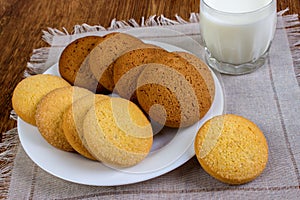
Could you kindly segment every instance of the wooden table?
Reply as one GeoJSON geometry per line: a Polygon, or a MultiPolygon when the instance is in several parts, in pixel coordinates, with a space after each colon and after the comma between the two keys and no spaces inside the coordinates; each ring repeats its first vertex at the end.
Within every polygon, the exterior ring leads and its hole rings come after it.
{"type": "MultiPolygon", "coordinates": [[[[60,28],[64,27],[70,32],[74,25],[85,23],[92,25],[100,24],[105,27],[109,26],[112,19],[125,20],[133,18],[139,23],[142,16],[146,18],[154,14],[158,15],[163,14],[167,17],[172,18],[177,14],[187,20],[190,12],[199,12],[199,0],[167,0],[163,1],[159,0],[115,0],[111,1],[99,0],[87,0],[83,1],[77,0],[54,0],[50,1],[32,0],[21,1],[15,0],[0,0],[0,45],[2,49],[0,56],[0,106],[1,110],[0,121],[0,134],[16,126],[16,122],[9,118],[11,108],[11,99],[13,91],[18,82],[22,79],[22,75],[33,49],[46,45],[41,39],[42,31],[48,27],[60,28]]],[[[296,13],[300,15],[300,0],[277,0],[278,10],[282,10],[289,7],[287,14],[296,13]]]]}

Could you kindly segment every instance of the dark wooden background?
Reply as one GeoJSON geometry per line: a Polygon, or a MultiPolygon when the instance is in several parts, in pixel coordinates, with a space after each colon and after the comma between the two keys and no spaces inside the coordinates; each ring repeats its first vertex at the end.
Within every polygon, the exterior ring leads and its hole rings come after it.
{"type": "MultiPolygon", "coordinates": [[[[1,112],[0,121],[0,134],[16,126],[16,122],[8,118],[11,110],[11,98],[13,90],[17,84],[22,79],[22,75],[33,49],[47,45],[41,40],[42,30],[51,27],[60,29],[64,27],[70,32],[75,24],[79,24],[86,23],[92,25],[99,24],[108,27],[112,19],[125,20],[132,18],[139,22],[142,16],[147,17],[155,14],[157,15],[164,14],[166,17],[173,18],[176,13],[185,19],[189,19],[189,13],[194,12],[199,12],[199,0],[114,0],[110,1],[104,0],[11,0],[0,0],[0,45],[1,49],[0,58],[0,108],[1,112]]],[[[289,11],[286,14],[300,13],[300,0],[277,0],[277,6],[279,11],[289,7],[289,11]]]]}

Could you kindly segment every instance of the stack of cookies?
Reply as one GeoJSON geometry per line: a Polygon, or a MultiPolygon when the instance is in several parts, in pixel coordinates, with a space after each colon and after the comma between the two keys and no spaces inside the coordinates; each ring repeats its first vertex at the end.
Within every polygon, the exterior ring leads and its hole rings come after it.
{"type": "Polygon", "coordinates": [[[17,86],[14,91],[12,99],[13,107],[18,116],[28,123],[37,127],[40,133],[47,142],[58,149],[70,152],[75,151],[87,158],[100,161],[118,167],[126,167],[134,165],[142,161],[149,153],[153,142],[152,129],[150,122],[141,110],[133,103],[125,99],[119,98],[115,98],[100,94],[95,94],[84,88],[76,86],[72,86],[62,78],[51,75],[42,74],[29,77],[21,81],[17,86]]]}
{"type": "Polygon", "coordinates": [[[48,143],[57,148],[66,151],[75,151],[87,158],[100,161],[112,165],[124,167],[135,165],[145,158],[150,151],[153,140],[152,128],[148,119],[151,118],[162,125],[176,128],[189,126],[200,120],[208,111],[214,99],[214,82],[210,70],[200,59],[191,54],[183,52],[169,52],[157,46],[145,43],[139,39],[130,35],[122,33],[111,33],[102,37],[98,36],[88,36],[77,39],[69,44],[63,51],[59,60],[59,70],[61,77],[50,75],[38,75],[27,78],[20,82],[14,92],[12,100],[15,111],[23,120],[37,127],[42,135],[48,143]],[[105,94],[116,93],[122,98],[113,98],[105,94]]]}
{"type": "Polygon", "coordinates": [[[112,93],[116,93],[121,97],[130,100],[139,106],[150,118],[163,125],[170,127],[176,128],[189,126],[200,120],[209,110],[213,102],[215,91],[213,78],[210,70],[199,58],[189,53],[183,52],[169,52],[157,46],[145,43],[139,39],[130,35],[122,33],[111,33],[103,37],[95,36],[89,36],[78,39],[69,44],[62,53],[59,62],[59,71],[62,77],[71,84],[88,89],[95,93],[106,94],[107,92],[112,93]]]}
{"type": "MultiPolygon", "coordinates": [[[[36,127],[48,143],[57,148],[66,151],[75,151],[87,158],[118,167],[126,167],[135,165],[143,160],[149,154],[153,141],[152,129],[149,118],[164,126],[175,128],[187,127],[202,119],[211,107],[215,93],[215,87],[212,74],[207,65],[194,55],[184,52],[169,52],[157,46],[145,43],[139,39],[130,35],[122,33],[111,33],[104,36],[88,36],[77,39],[69,44],[62,53],[59,62],[59,70],[61,77],[43,74],[30,77],[25,79],[18,84],[14,91],[12,99],[13,108],[20,118],[36,127]],[[108,96],[109,93],[119,94],[120,98],[108,96]]],[[[195,139],[195,149],[196,155],[203,169],[218,180],[231,184],[241,184],[252,180],[258,176],[266,166],[268,155],[268,148],[266,140],[263,134],[256,125],[243,117],[232,115],[221,115],[208,120],[199,130],[195,139]]]]}

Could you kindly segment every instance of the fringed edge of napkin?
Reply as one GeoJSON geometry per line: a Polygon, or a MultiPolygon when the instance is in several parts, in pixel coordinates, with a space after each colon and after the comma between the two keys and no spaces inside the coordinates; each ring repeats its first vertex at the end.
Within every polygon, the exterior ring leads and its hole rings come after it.
{"type": "Polygon", "coordinates": [[[7,196],[8,191],[10,182],[11,174],[15,157],[17,152],[17,148],[19,143],[17,128],[14,128],[5,133],[2,134],[2,141],[0,144],[0,168],[1,172],[0,177],[0,199],[1,199],[7,196]]]}
{"type": "Polygon", "coordinates": [[[290,48],[292,53],[292,57],[294,62],[294,68],[296,76],[299,85],[300,87],[300,23],[299,19],[298,14],[293,14],[295,15],[289,15],[283,16],[285,25],[285,28],[287,32],[288,38],[290,44],[290,48]]]}
{"type": "MultiPolygon", "coordinates": [[[[0,172],[1,170],[0,179],[0,199],[1,199],[7,195],[10,182],[11,174],[15,157],[17,152],[17,148],[19,143],[18,133],[17,132],[17,128],[13,128],[5,133],[2,133],[2,141],[0,144],[0,172]]],[[[10,119],[17,120],[17,115],[14,110],[12,110],[10,115],[10,119]]]]}
{"type": "Polygon", "coordinates": [[[80,34],[89,32],[106,31],[116,31],[122,29],[136,28],[139,27],[166,26],[184,24],[191,23],[195,23],[199,22],[199,14],[197,13],[191,13],[189,19],[189,21],[184,20],[184,19],[177,15],[175,15],[176,20],[172,20],[168,18],[167,19],[164,15],[156,16],[158,15],[153,15],[146,19],[146,21],[144,17],[141,18],[141,22],[142,23],[138,24],[135,19],[130,19],[127,21],[122,20],[120,21],[113,19],[110,24],[110,27],[106,28],[100,25],[94,25],[92,26],[85,23],[81,25],[75,25],[72,32],[70,34],[65,28],[61,28],[63,29],[63,31],[53,28],[49,28],[45,31],[44,29],[42,39],[47,43],[52,46],[53,37],[57,36],[70,35],[80,34]]]}

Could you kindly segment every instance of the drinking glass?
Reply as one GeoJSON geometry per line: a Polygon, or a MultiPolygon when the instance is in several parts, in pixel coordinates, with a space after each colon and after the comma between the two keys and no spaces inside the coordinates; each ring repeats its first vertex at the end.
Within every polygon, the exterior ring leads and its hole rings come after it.
{"type": "Polygon", "coordinates": [[[205,59],[209,66],[222,73],[236,75],[249,73],[264,65],[275,32],[277,15],[276,12],[276,0],[200,0],[200,28],[206,52],[205,59]]]}

